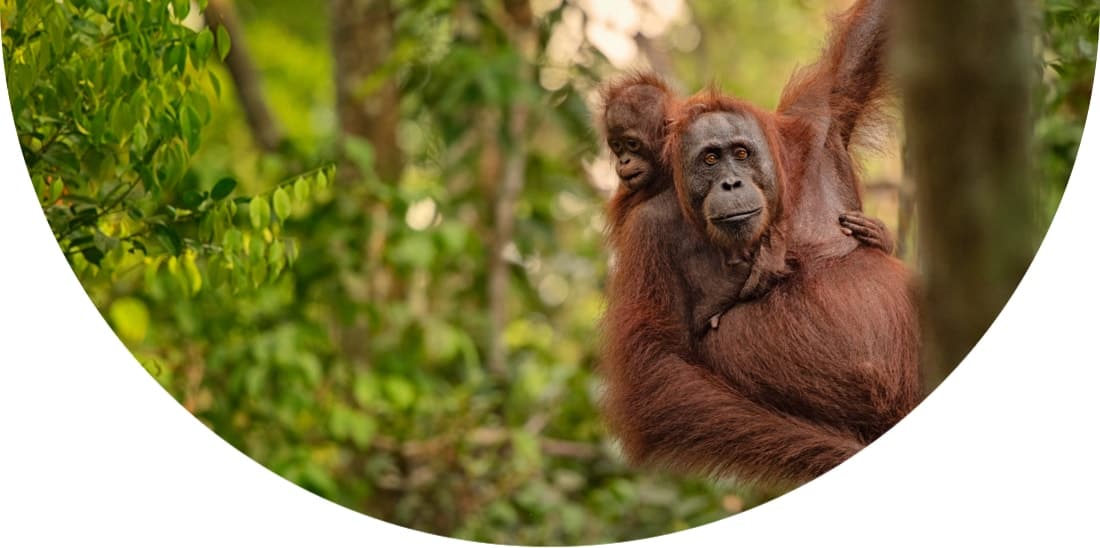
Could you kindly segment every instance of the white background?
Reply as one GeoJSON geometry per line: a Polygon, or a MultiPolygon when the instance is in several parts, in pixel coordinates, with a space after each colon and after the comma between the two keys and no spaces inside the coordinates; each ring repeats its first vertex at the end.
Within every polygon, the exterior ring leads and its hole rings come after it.
{"type": "MultiPolygon", "coordinates": [[[[0,546],[366,546],[404,543],[457,546],[465,543],[414,532],[359,515],[301,490],[239,453],[195,420],[133,359],[90,302],[62,256],[37,203],[16,140],[5,84],[0,78],[0,546]]],[[[996,323],[954,374],[904,421],[877,442],[829,474],[791,494],[739,516],[671,536],[637,542],[647,546],[709,545],[990,546],[1100,546],[1100,489],[1098,336],[1100,301],[1100,210],[1100,131],[1093,107],[1077,164],[1061,207],[1032,267],[996,323]]]]}

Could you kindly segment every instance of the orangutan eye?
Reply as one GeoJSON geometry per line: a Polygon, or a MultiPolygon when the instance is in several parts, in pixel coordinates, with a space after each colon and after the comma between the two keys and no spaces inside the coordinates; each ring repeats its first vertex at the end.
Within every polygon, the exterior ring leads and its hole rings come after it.
{"type": "Polygon", "coordinates": [[[627,149],[632,152],[638,152],[640,149],[640,144],[638,140],[634,139],[627,139],[625,144],[627,149]]]}
{"type": "Polygon", "coordinates": [[[713,152],[709,152],[704,156],[703,161],[708,165],[712,166],[718,163],[719,158],[717,154],[713,152]]]}
{"type": "Polygon", "coordinates": [[[613,139],[608,142],[609,146],[614,154],[617,155],[621,154],[623,148],[621,142],[617,139],[613,139]]]}
{"type": "Polygon", "coordinates": [[[747,148],[743,147],[737,147],[734,151],[734,158],[738,160],[744,160],[748,158],[750,154],[747,148]]]}

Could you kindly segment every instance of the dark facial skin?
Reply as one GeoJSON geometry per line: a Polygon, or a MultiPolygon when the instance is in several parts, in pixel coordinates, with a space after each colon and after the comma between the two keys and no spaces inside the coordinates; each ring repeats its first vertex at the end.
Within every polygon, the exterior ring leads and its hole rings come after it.
{"type": "Polygon", "coordinates": [[[621,183],[629,190],[634,191],[652,184],[655,178],[654,155],[644,136],[638,132],[627,129],[622,131],[615,131],[609,135],[608,144],[616,158],[615,167],[621,183]]]}
{"type": "Polygon", "coordinates": [[[694,210],[716,244],[728,252],[739,252],[750,248],[757,242],[772,221],[779,204],[779,189],[775,163],[763,131],[756,119],[748,113],[732,112],[712,112],[701,116],[686,128],[682,138],[683,166],[688,194],[694,210]]]}
{"type": "Polygon", "coordinates": [[[643,85],[627,89],[619,99],[608,105],[605,117],[608,145],[615,157],[615,167],[621,183],[628,191],[636,191],[657,183],[665,171],[661,169],[659,155],[663,142],[659,129],[664,124],[663,91],[643,85]]]}

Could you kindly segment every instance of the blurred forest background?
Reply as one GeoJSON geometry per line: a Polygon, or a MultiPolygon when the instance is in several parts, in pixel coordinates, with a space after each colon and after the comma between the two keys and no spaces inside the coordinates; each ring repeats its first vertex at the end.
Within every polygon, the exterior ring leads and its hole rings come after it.
{"type": "MultiPolygon", "coordinates": [[[[724,91],[772,108],[791,70],[816,58],[831,14],[850,1],[456,0],[142,0],[0,0],[3,58],[17,130],[34,187],[60,245],[93,301],[141,363],[188,410],[238,449],[304,488],[355,510],[415,529],[472,540],[522,544],[598,543],[653,536],[716,520],[758,504],[768,496],[723,483],[626,468],[598,420],[596,361],[606,265],[602,210],[616,179],[591,121],[594,90],[604,79],[630,67],[654,67],[687,93],[715,80],[724,91]]],[[[1069,177],[1087,110],[1096,56],[1098,13],[1096,0],[1035,0],[1035,72],[1043,77],[1036,101],[1035,184],[1046,227],[1069,177]]],[[[895,230],[905,260],[918,265],[913,193],[895,141],[885,155],[867,160],[866,209],[895,230]]]]}

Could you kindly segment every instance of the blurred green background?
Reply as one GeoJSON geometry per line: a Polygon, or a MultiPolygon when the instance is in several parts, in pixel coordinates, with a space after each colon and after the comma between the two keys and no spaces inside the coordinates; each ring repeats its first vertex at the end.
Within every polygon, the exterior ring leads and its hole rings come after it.
{"type": "MultiPolygon", "coordinates": [[[[0,0],[0,25],[8,88],[27,167],[59,243],[94,302],[145,368],[196,417],[240,450],[300,486],[348,507],[408,527],[466,539],[517,544],[601,543],[652,536],[710,522],[774,497],[721,481],[676,477],[625,467],[596,414],[598,333],[608,255],[603,246],[603,207],[615,180],[591,119],[598,83],[630,67],[653,67],[686,93],[715,81],[724,91],[772,108],[791,70],[816,58],[830,14],[849,5],[848,1],[444,0],[216,0],[80,1],[0,0]]],[[[1098,13],[1096,0],[1036,0],[1036,74],[1043,74],[1036,112],[1037,178],[1045,219],[1053,215],[1076,154],[1094,74],[1098,13]]],[[[911,193],[894,140],[866,165],[866,208],[896,231],[904,260],[917,265],[911,193]]]]}

